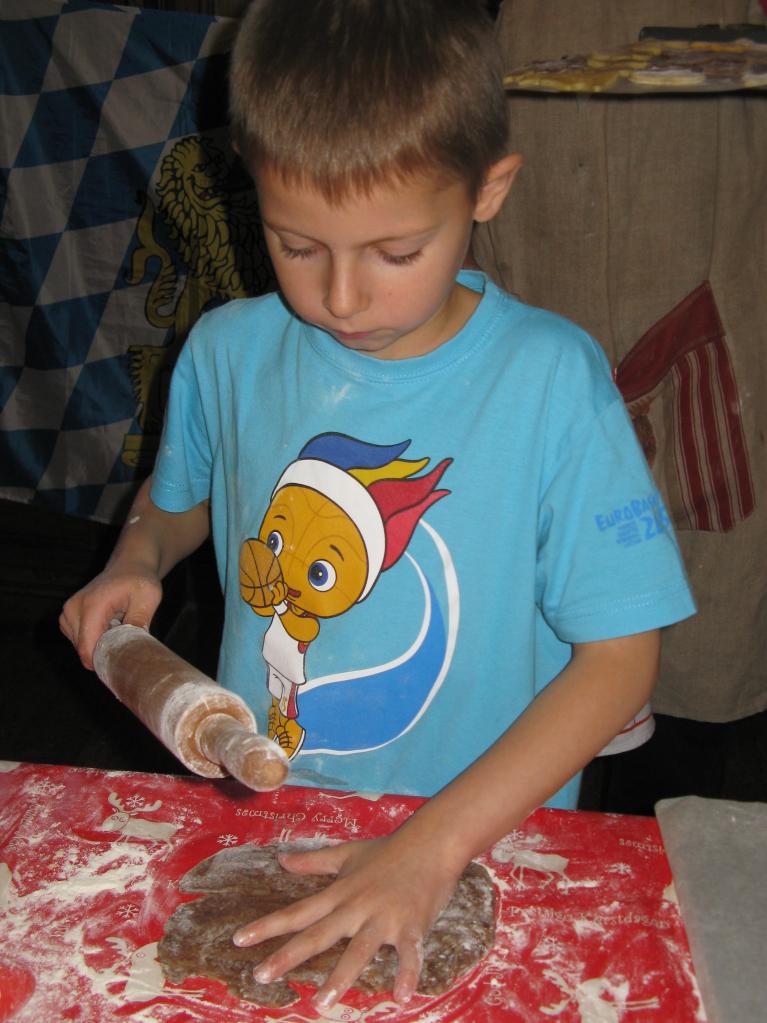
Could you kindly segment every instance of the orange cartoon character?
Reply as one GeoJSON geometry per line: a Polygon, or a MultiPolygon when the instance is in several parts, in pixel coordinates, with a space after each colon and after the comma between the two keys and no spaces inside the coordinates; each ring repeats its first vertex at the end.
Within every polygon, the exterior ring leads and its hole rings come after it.
{"type": "Polygon", "coordinates": [[[267,733],[293,758],[300,750],[307,734],[298,719],[298,694],[306,680],[305,655],[309,644],[320,634],[320,620],[341,615],[370,594],[381,572],[391,567],[401,556],[422,513],[450,491],[434,489],[451,460],[445,459],[424,477],[415,475],[428,464],[429,458],[412,461],[400,458],[410,441],[390,446],[372,445],[341,434],[323,434],[312,439],[284,471],[273,492],[257,538],[246,538],[240,552],[240,588],[242,597],[257,615],[272,618],[264,636],[262,652],[267,666],[267,685],[271,698],[267,733]]]}

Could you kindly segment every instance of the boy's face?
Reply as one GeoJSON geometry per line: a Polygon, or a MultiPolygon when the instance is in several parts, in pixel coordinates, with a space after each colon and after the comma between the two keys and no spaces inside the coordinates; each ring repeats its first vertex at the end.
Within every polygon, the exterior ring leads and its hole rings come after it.
{"type": "Polygon", "coordinates": [[[467,252],[476,207],[463,183],[441,184],[426,178],[376,187],[370,195],[353,197],[334,207],[316,190],[285,183],[279,174],[265,167],[255,174],[268,247],[285,298],[298,316],[331,334],[341,345],[379,358],[397,359],[426,354],[454,335],[466,323],[479,297],[454,282],[467,252]]]}

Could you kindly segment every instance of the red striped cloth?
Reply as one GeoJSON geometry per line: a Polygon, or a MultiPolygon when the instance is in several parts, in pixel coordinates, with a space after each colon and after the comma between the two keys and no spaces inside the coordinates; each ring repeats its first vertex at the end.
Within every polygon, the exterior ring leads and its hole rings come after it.
{"type": "Polygon", "coordinates": [[[756,504],[737,387],[724,331],[709,282],[704,282],[644,334],[618,365],[615,377],[651,466],[658,460],[657,470],[664,478],[668,508],[676,528],[726,532],[751,514],[756,504]]]}

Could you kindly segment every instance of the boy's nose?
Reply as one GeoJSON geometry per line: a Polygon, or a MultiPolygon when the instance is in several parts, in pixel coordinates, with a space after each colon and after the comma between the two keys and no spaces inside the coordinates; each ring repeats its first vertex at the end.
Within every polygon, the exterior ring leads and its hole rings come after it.
{"type": "Polygon", "coordinates": [[[360,312],[364,311],[368,304],[365,290],[359,274],[355,267],[349,263],[334,260],[330,266],[324,302],[325,307],[336,319],[347,319],[360,312]]]}

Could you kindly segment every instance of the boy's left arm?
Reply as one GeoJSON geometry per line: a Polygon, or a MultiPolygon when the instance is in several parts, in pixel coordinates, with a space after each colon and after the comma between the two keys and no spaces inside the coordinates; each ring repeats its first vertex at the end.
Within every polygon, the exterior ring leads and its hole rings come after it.
{"type": "Polygon", "coordinates": [[[295,935],[256,969],[257,980],[270,982],[342,938],[352,939],[330,977],[314,997],[317,1008],[330,1008],[351,986],[381,945],[390,944],[398,950],[399,968],[393,996],[406,1003],[416,990],[422,962],[422,938],[450,897],[459,876],[469,861],[508,833],[567,782],[615,736],[650,697],[657,674],[660,645],[659,631],[576,645],[570,662],[518,719],[479,759],[411,816],[398,830],[386,838],[344,844],[316,851],[285,854],[279,858],[286,868],[297,873],[329,873],[337,879],[322,892],[243,927],[236,934],[238,945],[254,945],[279,934],[295,935]]]}

